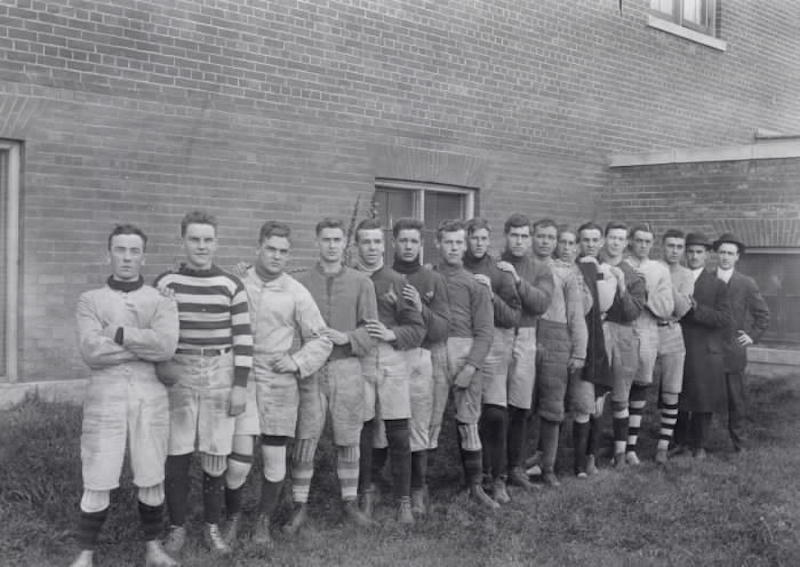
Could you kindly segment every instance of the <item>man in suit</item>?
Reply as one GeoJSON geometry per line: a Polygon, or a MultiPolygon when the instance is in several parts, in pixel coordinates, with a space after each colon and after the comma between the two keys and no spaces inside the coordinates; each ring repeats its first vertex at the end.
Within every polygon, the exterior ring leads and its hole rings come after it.
{"type": "Polygon", "coordinates": [[[696,458],[701,459],[706,457],[705,444],[713,413],[724,411],[726,404],[725,370],[723,359],[725,336],[731,324],[731,313],[726,285],[711,271],[705,269],[710,243],[702,233],[689,233],[686,238],[686,261],[694,279],[694,289],[691,308],[681,320],[686,350],[683,388],[680,395],[678,423],[675,434],[677,444],[684,447],[688,444],[696,458]]]}
{"type": "Polygon", "coordinates": [[[754,280],[734,269],[745,249],[745,245],[732,233],[726,233],[714,242],[714,248],[718,258],[717,277],[727,284],[728,294],[734,325],[728,330],[724,347],[725,357],[725,373],[728,407],[728,429],[735,451],[739,452],[746,447],[743,432],[743,423],[745,415],[745,400],[744,373],[747,362],[747,347],[757,342],[768,326],[770,317],[769,309],[754,280]]]}

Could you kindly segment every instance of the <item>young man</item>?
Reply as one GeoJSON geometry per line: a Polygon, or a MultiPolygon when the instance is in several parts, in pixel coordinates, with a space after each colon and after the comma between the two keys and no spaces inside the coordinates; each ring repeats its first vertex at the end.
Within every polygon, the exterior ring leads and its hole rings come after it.
{"type": "MultiPolygon", "coordinates": [[[[395,253],[393,269],[406,277],[410,285],[403,288],[403,295],[421,314],[426,327],[426,335],[420,348],[405,351],[410,375],[411,425],[410,436],[411,458],[411,490],[412,510],[415,515],[425,515],[427,511],[427,460],[430,443],[430,429],[432,420],[434,389],[431,349],[440,348],[446,342],[450,316],[446,283],[441,275],[421,265],[420,257],[423,241],[423,222],[412,218],[398,219],[393,228],[393,242],[395,253]]],[[[385,438],[381,444],[385,447],[385,438]]]]}
{"type": "Polygon", "coordinates": [[[671,281],[674,309],[668,317],[659,317],[657,321],[658,333],[658,344],[657,359],[661,365],[661,382],[659,390],[660,402],[661,424],[655,459],[656,463],[663,464],[667,463],[669,445],[673,437],[678,414],[678,402],[683,382],[683,371],[686,352],[681,328],[679,321],[689,311],[694,287],[694,279],[689,269],[681,265],[685,249],[685,236],[683,232],[675,229],[668,229],[662,237],[663,263],[669,271],[671,281]]]}
{"type": "Polygon", "coordinates": [[[410,496],[411,457],[409,423],[411,415],[409,373],[405,352],[420,347],[426,331],[422,315],[405,296],[404,290],[407,284],[405,278],[390,268],[384,266],[385,247],[382,227],[379,221],[365,218],[356,228],[356,242],[358,250],[356,269],[369,275],[375,288],[379,319],[366,321],[365,326],[369,334],[377,343],[365,360],[364,366],[367,377],[365,384],[365,423],[362,433],[360,476],[359,482],[364,498],[362,512],[371,517],[377,487],[372,482],[373,458],[379,468],[389,456],[395,495],[398,502],[398,522],[411,525],[414,521],[410,496]],[[383,420],[388,448],[374,446],[374,419],[383,420]]]}
{"type": "Polygon", "coordinates": [[[146,544],[145,562],[148,567],[172,567],[178,564],[164,552],[157,539],[162,529],[164,493],[164,464],[166,459],[169,422],[169,412],[166,387],[157,379],[154,363],[168,359],[174,354],[178,338],[178,317],[176,303],[145,284],[140,269],[144,265],[147,236],[135,225],[123,224],[115,227],[108,238],[108,258],[112,273],[104,287],[83,293],[78,300],[77,317],[80,354],[91,370],[89,385],[83,408],[81,455],[84,490],[80,505],[81,513],[77,531],[82,551],[71,567],[92,567],[95,544],[108,512],[110,491],[118,487],[128,438],[133,481],[138,488],[138,509],[146,544]]]}
{"type": "Polygon", "coordinates": [[[252,538],[256,544],[271,546],[270,524],[278,504],[286,470],[286,448],[289,438],[295,435],[299,403],[298,382],[313,380],[312,376],[325,363],[332,349],[332,343],[325,335],[326,325],[314,300],[306,288],[285,272],[290,253],[290,228],[283,223],[268,220],[260,229],[256,262],[248,271],[243,281],[247,294],[253,328],[254,342],[253,372],[261,432],[261,451],[264,476],[256,526],[252,538]]]}
{"type": "MultiPolygon", "coordinates": [[[[511,407],[511,416],[507,408],[509,402],[508,383],[509,368],[513,354],[515,330],[519,323],[522,310],[522,304],[512,275],[500,269],[489,252],[491,228],[484,218],[474,218],[467,222],[467,250],[463,262],[464,268],[473,273],[475,279],[489,290],[494,310],[494,334],[491,349],[480,370],[483,387],[483,404],[480,427],[481,442],[484,449],[484,468],[489,474],[495,499],[500,503],[510,502],[504,480],[507,475],[507,447],[514,453],[519,444],[518,439],[520,431],[524,431],[526,413],[524,409],[511,407]],[[513,432],[512,442],[506,445],[509,432],[513,432]]],[[[509,483],[531,490],[532,486],[514,457],[514,467],[508,473],[509,483]]],[[[526,373],[522,368],[519,374],[532,377],[533,369],[526,373]]]]}
{"type": "Polygon", "coordinates": [[[552,299],[546,311],[542,314],[537,327],[537,356],[536,363],[537,385],[537,413],[540,419],[539,444],[541,448],[540,464],[542,480],[547,486],[558,487],[560,483],[555,474],[555,464],[559,440],[560,426],[563,421],[565,412],[565,400],[570,372],[576,372],[585,366],[587,336],[581,275],[572,263],[566,263],[552,258],[559,236],[557,225],[550,219],[543,219],[534,223],[533,244],[534,256],[538,262],[549,267],[553,277],[552,299]]]}
{"type": "Polygon", "coordinates": [[[631,254],[626,261],[644,278],[646,290],[645,302],[640,314],[633,322],[634,333],[638,341],[638,367],[630,390],[628,443],[626,449],[626,461],[632,465],[637,465],[640,461],[636,452],[639,432],[646,402],[647,389],[652,382],[659,342],[658,321],[670,317],[674,309],[673,289],[669,271],[662,263],[648,258],[654,242],[654,233],[648,224],[641,224],[631,229],[631,254]]]}
{"type": "Polygon", "coordinates": [[[159,376],[169,385],[170,431],[166,473],[166,497],[171,526],[164,547],[172,554],[179,553],[185,542],[189,483],[189,469],[192,453],[196,450],[200,452],[203,473],[204,541],[213,553],[223,555],[231,552],[220,531],[219,524],[224,497],[224,475],[234,436],[236,416],[244,412],[247,401],[247,384],[252,364],[253,344],[246,292],[241,280],[214,265],[214,254],[217,248],[217,223],[214,217],[202,211],[192,211],[181,220],[181,235],[186,258],[178,270],[161,274],[155,281],[156,287],[174,294],[177,301],[180,323],[179,341],[175,356],[169,361],[159,364],[159,376]]]}
{"type": "Polygon", "coordinates": [[[455,414],[461,457],[470,496],[485,509],[496,509],[500,505],[486,494],[482,487],[482,447],[478,429],[478,424],[481,412],[482,388],[482,375],[480,371],[490,351],[493,334],[493,315],[489,289],[463,268],[463,259],[466,248],[466,230],[462,221],[442,221],[437,229],[437,246],[442,260],[436,269],[445,279],[450,306],[450,319],[446,346],[437,346],[432,352],[434,371],[434,408],[430,439],[432,450],[437,447],[441,423],[447,397],[446,383],[452,388],[455,414]]]}
{"type": "Polygon", "coordinates": [[[714,249],[717,254],[718,265],[716,276],[728,285],[728,295],[733,317],[733,325],[726,339],[725,348],[725,363],[728,406],[728,429],[735,452],[740,452],[746,447],[746,440],[743,428],[746,409],[745,388],[745,371],[747,363],[747,347],[757,342],[768,327],[770,316],[769,309],[754,280],[734,268],[745,250],[745,246],[734,234],[726,233],[714,242],[714,249]]]}
{"type": "Polygon", "coordinates": [[[733,323],[726,284],[705,268],[710,243],[702,233],[689,233],[686,238],[686,254],[687,266],[692,272],[694,287],[691,308],[681,320],[686,350],[683,387],[679,402],[679,415],[675,435],[679,446],[688,442],[696,458],[702,459],[706,457],[705,444],[713,413],[724,410],[726,403],[726,391],[723,352],[726,334],[733,323]]]}
{"type": "MultiPolygon", "coordinates": [[[[614,464],[616,468],[622,467],[625,462],[629,428],[629,402],[631,389],[638,366],[638,341],[632,323],[641,315],[646,299],[646,289],[644,280],[624,258],[623,254],[628,244],[628,228],[624,223],[610,222],[606,227],[604,235],[605,242],[599,257],[605,265],[609,266],[610,273],[617,283],[617,288],[613,303],[606,313],[603,328],[614,384],[611,396],[612,400],[614,447],[614,464]]],[[[630,459],[629,464],[635,464],[638,460],[630,459]]]]}
{"type": "Polygon", "coordinates": [[[337,460],[336,464],[345,519],[358,527],[370,525],[371,521],[359,511],[357,500],[360,452],[359,446],[364,414],[364,378],[360,361],[373,349],[374,344],[365,327],[366,321],[377,320],[377,306],[373,284],[368,276],[343,264],[346,243],[344,226],[340,220],[325,218],[316,225],[316,242],[319,252],[318,263],[297,279],[310,291],[328,327],[323,333],[333,342],[333,348],[327,362],[313,379],[302,381],[300,385],[300,406],[297,430],[292,460],[292,488],[294,508],[291,518],[284,528],[285,533],[295,534],[307,519],[307,505],[311,483],[314,473],[314,455],[325,425],[326,415],[330,414],[337,460]]]}

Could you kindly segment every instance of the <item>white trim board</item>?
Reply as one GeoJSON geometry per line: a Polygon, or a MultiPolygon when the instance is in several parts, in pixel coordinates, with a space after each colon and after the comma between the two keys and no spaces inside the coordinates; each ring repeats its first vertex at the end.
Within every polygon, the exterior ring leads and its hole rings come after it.
{"type": "Polygon", "coordinates": [[[670,164],[754,160],[800,158],[800,140],[792,139],[754,144],[731,146],[696,148],[686,148],[638,153],[628,153],[610,154],[609,159],[609,168],[670,164]]]}

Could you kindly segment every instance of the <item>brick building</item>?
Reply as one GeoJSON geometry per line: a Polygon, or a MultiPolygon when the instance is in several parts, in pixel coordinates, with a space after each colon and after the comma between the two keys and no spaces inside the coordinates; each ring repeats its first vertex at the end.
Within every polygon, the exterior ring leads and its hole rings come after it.
{"type": "Polygon", "coordinates": [[[147,271],[150,277],[176,262],[179,218],[190,208],[206,208],[220,217],[221,265],[252,256],[257,229],[266,218],[286,219],[295,229],[296,265],[310,261],[313,223],[326,214],[349,218],[358,198],[362,217],[372,201],[385,218],[412,213],[428,220],[480,212],[497,226],[511,210],[570,221],[613,216],[718,231],[717,221],[767,218],[779,235],[759,243],[772,248],[800,246],[797,235],[778,244],[784,221],[800,223],[799,141],[781,136],[800,133],[800,3],[790,0],[622,0],[492,0],[264,0],[14,0],[0,4],[0,177],[2,193],[2,325],[0,388],[83,377],[86,370],[76,354],[73,312],[77,295],[105,279],[104,239],[114,222],[135,221],[151,235],[147,271]],[[729,146],[751,151],[749,159],[726,159],[729,146]],[[751,148],[767,145],[780,156],[762,160],[751,148]],[[713,159],[674,159],[677,151],[713,159]],[[755,145],[756,130],[770,138],[755,145]]]}

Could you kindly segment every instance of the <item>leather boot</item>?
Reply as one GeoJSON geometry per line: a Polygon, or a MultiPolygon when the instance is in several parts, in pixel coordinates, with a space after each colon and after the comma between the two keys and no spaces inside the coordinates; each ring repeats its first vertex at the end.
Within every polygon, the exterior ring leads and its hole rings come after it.
{"type": "Polygon", "coordinates": [[[411,498],[408,496],[400,497],[397,515],[397,521],[402,524],[411,525],[414,523],[414,517],[412,511],[411,502],[411,498]]]}
{"type": "Polygon", "coordinates": [[[307,503],[295,503],[289,521],[283,526],[282,530],[286,535],[295,535],[305,523],[307,519],[307,503]]]}
{"type": "Polygon", "coordinates": [[[269,516],[265,515],[260,515],[257,519],[253,530],[251,539],[254,544],[270,549],[274,546],[274,543],[271,535],[270,528],[271,521],[269,516]]]}
{"type": "Polygon", "coordinates": [[[229,545],[233,545],[237,539],[239,530],[241,523],[242,513],[238,512],[229,517],[224,533],[224,540],[229,545]]]}
{"type": "Polygon", "coordinates": [[[166,553],[158,541],[153,540],[146,542],[145,567],[178,567],[178,562],[176,561],[166,553]]]}
{"type": "Polygon", "coordinates": [[[373,526],[375,522],[365,515],[359,508],[356,500],[351,500],[343,501],[343,517],[344,521],[353,525],[361,528],[373,526]]]}
{"type": "Polygon", "coordinates": [[[411,494],[411,501],[412,513],[416,516],[423,516],[427,514],[426,497],[426,488],[419,488],[417,489],[412,489],[411,494]]]}
{"type": "Polygon", "coordinates": [[[370,519],[373,517],[374,508],[377,498],[377,493],[374,483],[360,495],[360,508],[363,515],[370,519]]]}
{"type": "Polygon", "coordinates": [[[494,500],[488,496],[480,484],[475,484],[470,487],[469,492],[471,498],[485,509],[494,510],[499,508],[501,506],[494,500]]]}

